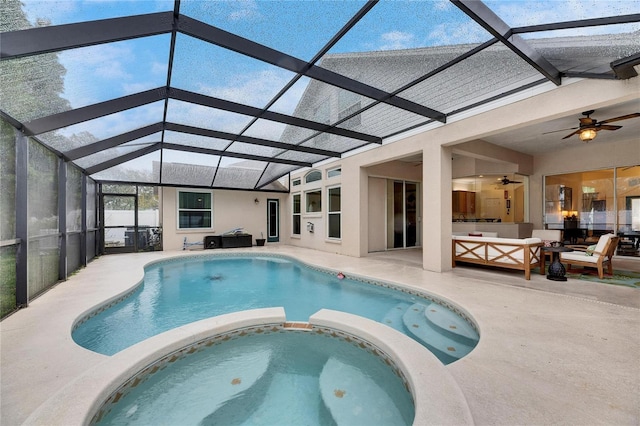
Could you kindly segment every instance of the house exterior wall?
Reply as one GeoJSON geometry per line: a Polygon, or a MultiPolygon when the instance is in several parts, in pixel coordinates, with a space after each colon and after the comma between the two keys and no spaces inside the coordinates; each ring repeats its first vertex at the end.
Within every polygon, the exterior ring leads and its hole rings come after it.
{"type": "MultiPolygon", "coordinates": [[[[439,272],[451,269],[451,205],[452,153],[459,152],[475,157],[466,164],[474,169],[465,175],[474,175],[478,168],[487,169],[485,162],[495,161],[505,163],[505,171],[522,173],[530,176],[530,196],[527,204],[531,223],[526,224],[526,229],[542,227],[543,199],[543,175],[574,171],[640,164],[639,141],[615,141],[605,144],[579,144],[547,154],[531,156],[485,143],[482,138],[535,123],[548,121],[572,113],[579,115],[581,111],[639,99],[638,77],[626,81],[604,80],[586,80],[574,82],[500,106],[486,106],[487,111],[441,126],[433,126],[396,141],[316,167],[325,175],[327,169],[341,165],[343,233],[341,241],[337,243],[305,234],[303,217],[303,230],[300,238],[290,239],[291,244],[353,256],[366,256],[371,247],[379,248],[381,241],[378,234],[370,244],[369,235],[381,222],[380,214],[371,214],[370,209],[374,206],[379,207],[380,199],[370,200],[381,195],[381,182],[377,180],[398,178],[416,169],[411,164],[393,161],[423,153],[423,162],[420,181],[422,189],[422,241],[428,241],[423,247],[423,265],[425,269],[439,272]],[[376,187],[370,189],[370,183],[376,187]]],[[[324,208],[322,214],[313,219],[322,228],[326,215],[324,208]]],[[[293,173],[292,178],[303,177],[304,173],[293,173]]],[[[455,172],[464,175],[464,169],[455,172]]]]}
{"type": "Polygon", "coordinates": [[[241,227],[253,237],[255,246],[255,239],[260,237],[262,232],[267,239],[267,199],[280,199],[280,239],[282,243],[284,232],[288,236],[289,222],[289,215],[285,214],[288,194],[245,191],[217,190],[212,190],[213,206],[213,230],[178,230],[177,219],[177,190],[200,192],[207,192],[201,188],[197,189],[166,187],[163,190],[162,214],[163,220],[163,246],[165,250],[178,250],[183,248],[184,238],[189,243],[203,242],[205,236],[212,235],[219,235],[230,230],[241,227]],[[254,203],[257,198],[259,203],[254,203]]]}
{"type": "Polygon", "coordinates": [[[588,109],[595,109],[640,98],[638,87],[639,77],[627,81],[604,80],[583,80],[541,92],[501,106],[492,105],[484,106],[484,111],[445,125],[432,125],[411,131],[409,135],[317,166],[323,179],[307,184],[303,180],[309,169],[292,173],[291,180],[301,179],[301,186],[291,186],[291,194],[276,194],[236,191],[214,191],[214,229],[210,231],[176,231],[176,188],[165,188],[163,194],[164,249],[181,249],[185,236],[189,242],[202,241],[205,235],[219,234],[237,227],[243,227],[256,238],[262,232],[266,235],[266,198],[280,199],[280,241],[292,245],[357,257],[365,256],[372,250],[380,249],[386,243],[386,215],[380,209],[387,201],[383,200],[387,179],[397,179],[419,182],[421,189],[421,235],[418,240],[423,242],[423,268],[438,272],[451,269],[451,195],[453,175],[462,176],[494,170],[496,163],[503,163],[505,172],[517,172],[530,176],[529,199],[522,203],[528,210],[530,222],[508,232],[519,234],[525,230],[542,227],[544,206],[542,193],[544,176],[563,173],[640,164],[639,140],[609,140],[605,143],[576,144],[545,154],[532,156],[487,143],[482,138],[539,122],[543,122],[588,109]],[[327,238],[327,188],[341,186],[341,239],[327,238]],[[305,208],[305,192],[319,189],[322,194],[322,210],[316,213],[306,213],[305,208]],[[300,194],[302,199],[301,235],[292,235],[293,194],[300,194]],[[421,155],[423,162],[421,167],[400,160],[421,155]],[[329,178],[326,170],[341,167],[341,175],[329,178]],[[453,153],[469,156],[453,166],[452,157],[453,153]],[[307,230],[308,223],[313,224],[314,232],[307,230]]]}

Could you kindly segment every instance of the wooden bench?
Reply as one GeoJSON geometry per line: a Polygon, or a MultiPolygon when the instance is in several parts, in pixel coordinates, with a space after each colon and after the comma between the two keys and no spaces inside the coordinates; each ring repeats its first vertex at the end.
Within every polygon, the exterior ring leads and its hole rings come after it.
{"type": "Polygon", "coordinates": [[[452,238],[452,266],[456,267],[456,262],[461,262],[521,270],[525,271],[525,279],[530,281],[530,273],[532,268],[540,265],[540,248],[543,244],[540,238],[529,238],[519,239],[484,237],[466,236],[453,236],[452,238]]]}

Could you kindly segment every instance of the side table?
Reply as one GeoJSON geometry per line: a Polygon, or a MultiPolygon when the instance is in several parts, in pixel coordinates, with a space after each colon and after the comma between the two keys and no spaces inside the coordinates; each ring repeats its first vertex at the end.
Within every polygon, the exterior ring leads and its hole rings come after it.
{"type": "MultiPolygon", "coordinates": [[[[566,272],[565,268],[560,261],[559,256],[559,252],[569,252],[574,251],[573,249],[561,246],[562,247],[541,247],[541,258],[544,259],[544,251],[553,252],[553,259],[551,264],[549,265],[547,279],[557,281],[566,281],[567,279],[565,276],[566,272]]],[[[544,273],[544,263],[541,265],[542,273],[544,273]]]]}

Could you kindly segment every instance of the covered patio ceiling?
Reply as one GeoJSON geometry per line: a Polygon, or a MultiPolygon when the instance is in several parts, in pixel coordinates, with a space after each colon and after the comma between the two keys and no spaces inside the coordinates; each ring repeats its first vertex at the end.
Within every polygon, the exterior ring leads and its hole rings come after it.
{"type": "Polygon", "coordinates": [[[561,85],[564,78],[625,79],[635,76],[634,66],[640,63],[640,1],[450,1],[187,1],[183,0],[125,1],[3,0],[1,8],[0,114],[26,135],[34,137],[98,181],[232,189],[286,191],[289,186],[283,178],[292,171],[345,153],[435,121],[442,123],[464,111],[541,84],[561,85]]]}

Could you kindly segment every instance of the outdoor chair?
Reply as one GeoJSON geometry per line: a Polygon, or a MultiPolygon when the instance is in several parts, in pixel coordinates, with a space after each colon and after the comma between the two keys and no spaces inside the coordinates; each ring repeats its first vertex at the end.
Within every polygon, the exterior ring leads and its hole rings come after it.
{"type": "Polygon", "coordinates": [[[605,264],[607,264],[609,275],[613,274],[612,259],[615,253],[619,238],[613,234],[605,234],[600,237],[592,252],[587,247],[573,246],[574,252],[564,252],[560,253],[560,262],[567,264],[567,268],[570,269],[572,265],[577,265],[587,267],[597,268],[599,278],[603,279],[604,275],[603,270],[605,264]]]}

